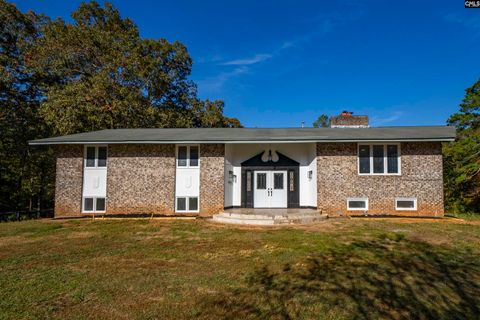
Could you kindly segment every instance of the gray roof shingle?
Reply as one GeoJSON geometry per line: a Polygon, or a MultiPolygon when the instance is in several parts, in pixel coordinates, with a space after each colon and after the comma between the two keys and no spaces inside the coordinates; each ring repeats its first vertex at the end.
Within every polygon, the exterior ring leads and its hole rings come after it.
{"type": "Polygon", "coordinates": [[[454,127],[446,126],[401,126],[395,127],[347,128],[210,128],[128,129],[110,129],[29,141],[30,145],[82,144],[133,144],[156,143],[237,143],[260,142],[312,142],[357,141],[453,141],[456,135],[454,127]]]}

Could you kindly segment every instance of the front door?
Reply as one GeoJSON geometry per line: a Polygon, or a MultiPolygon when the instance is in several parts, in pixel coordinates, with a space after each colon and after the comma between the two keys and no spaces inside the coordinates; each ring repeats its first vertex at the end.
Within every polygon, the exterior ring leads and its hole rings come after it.
{"type": "Polygon", "coordinates": [[[287,191],[286,187],[287,183],[287,171],[254,171],[254,208],[287,208],[287,191]]]}

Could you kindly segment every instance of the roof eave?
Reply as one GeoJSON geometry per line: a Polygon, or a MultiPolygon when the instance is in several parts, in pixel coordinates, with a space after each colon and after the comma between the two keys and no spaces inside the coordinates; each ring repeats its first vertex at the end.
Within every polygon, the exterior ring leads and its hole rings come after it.
{"type": "Polygon", "coordinates": [[[336,142],[451,142],[455,141],[455,138],[447,137],[443,138],[400,138],[378,139],[297,139],[299,140],[291,139],[284,140],[286,139],[254,140],[178,140],[138,140],[110,141],[93,141],[89,140],[81,141],[41,141],[37,140],[29,141],[28,144],[33,146],[40,145],[73,145],[96,144],[190,144],[213,143],[235,144],[248,143],[308,143],[317,142],[321,143],[336,142]]]}

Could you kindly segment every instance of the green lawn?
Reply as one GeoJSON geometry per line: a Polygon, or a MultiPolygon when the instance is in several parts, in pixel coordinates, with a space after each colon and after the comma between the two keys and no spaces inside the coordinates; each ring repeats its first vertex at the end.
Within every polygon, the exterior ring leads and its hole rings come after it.
{"type": "Polygon", "coordinates": [[[315,225],[291,228],[243,228],[219,225],[200,220],[94,220],[32,221],[0,223],[0,319],[83,319],[87,318],[110,319],[312,319],[479,319],[480,310],[480,221],[449,222],[425,220],[402,220],[352,219],[348,220],[330,220],[315,225]]]}

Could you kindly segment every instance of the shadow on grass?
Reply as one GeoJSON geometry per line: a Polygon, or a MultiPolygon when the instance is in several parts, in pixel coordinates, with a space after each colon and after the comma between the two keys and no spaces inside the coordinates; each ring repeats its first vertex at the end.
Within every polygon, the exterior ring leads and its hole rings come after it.
{"type": "Polygon", "coordinates": [[[312,319],[339,318],[360,319],[478,319],[480,315],[480,258],[470,251],[461,252],[433,246],[425,243],[406,240],[400,235],[391,235],[385,234],[373,240],[340,245],[326,253],[314,254],[307,258],[292,265],[286,265],[282,270],[274,271],[266,266],[259,269],[248,277],[244,287],[221,293],[202,302],[202,310],[198,317],[224,319],[312,319]]]}

